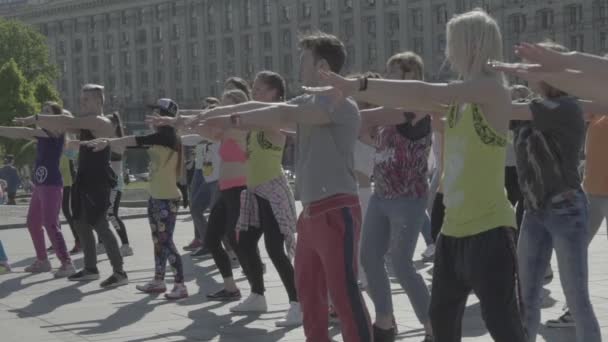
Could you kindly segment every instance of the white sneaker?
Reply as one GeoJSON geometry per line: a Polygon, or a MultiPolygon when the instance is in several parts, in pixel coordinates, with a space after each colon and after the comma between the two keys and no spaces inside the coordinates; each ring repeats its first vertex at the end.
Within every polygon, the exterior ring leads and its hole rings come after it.
{"type": "Polygon", "coordinates": [[[133,253],[133,249],[127,244],[123,244],[120,248],[120,252],[123,257],[131,256],[135,253],[133,253]]]}
{"type": "Polygon", "coordinates": [[[166,286],[164,281],[160,280],[152,280],[147,283],[143,285],[136,285],[136,289],[142,292],[147,293],[162,293],[166,292],[166,286]]]}
{"type": "Polygon", "coordinates": [[[76,273],[75,267],[74,267],[72,263],[68,263],[63,265],[54,273],[54,278],[58,279],[59,278],[65,278],[70,276],[76,273]]]}
{"type": "Polygon", "coordinates": [[[102,243],[98,243],[96,246],[96,254],[98,255],[105,254],[106,252],[105,247],[102,243]]]}
{"type": "Polygon", "coordinates": [[[189,296],[186,286],[183,284],[175,284],[174,287],[171,292],[165,294],[165,298],[169,300],[177,300],[181,299],[186,298],[189,296]]]}
{"type": "Polygon", "coordinates": [[[34,263],[29,266],[25,267],[25,272],[32,273],[39,273],[50,272],[52,268],[50,263],[49,260],[43,260],[45,261],[40,260],[36,260],[34,263]]]}
{"type": "Polygon", "coordinates": [[[428,245],[425,251],[421,254],[422,258],[426,260],[431,259],[433,259],[435,252],[435,244],[432,244],[428,245]]]}
{"type": "Polygon", "coordinates": [[[299,302],[291,302],[290,307],[284,319],[277,321],[275,324],[276,327],[296,327],[302,325],[303,321],[303,316],[299,302]]]}
{"type": "Polygon", "coordinates": [[[268,310],[266,301],[265,296],[259,295],[260,294],[251,293],[249,297],[242,302],[235,306],[229,309],[231,312],[236,313],[265,312],[268,310]]]}

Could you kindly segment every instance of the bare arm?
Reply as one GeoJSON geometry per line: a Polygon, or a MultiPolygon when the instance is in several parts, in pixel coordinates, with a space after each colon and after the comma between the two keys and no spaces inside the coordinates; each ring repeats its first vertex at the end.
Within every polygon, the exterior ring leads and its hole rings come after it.
{"type": "Polygon", "coordinates": [[[27,125],[31,124],[35,124],[41,127],[41,128],[53,131],[78,130],[85,129],[90,130],[100,136],[110,136],[114,130],[112,123],[105,117],[99,116],[74,117],[66,115],[41,115],[27,117],[16,120],[17,121],[27,125]]]}
{"type": "Polygon", "coordinates": [[[10,127],[0,126],[0,136],[12,139],[33,139],[37,137],[49,137],[43,130],[39,129],[35,129],[23,127],[10,127]]]}

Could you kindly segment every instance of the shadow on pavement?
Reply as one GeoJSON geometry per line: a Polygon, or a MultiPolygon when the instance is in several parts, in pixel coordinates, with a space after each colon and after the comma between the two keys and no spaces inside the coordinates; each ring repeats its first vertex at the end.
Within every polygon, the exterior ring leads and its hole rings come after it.
{"type": "Polygon", "coordinates": [[[25,273],[17,277],[6,280],[1,283],[0,299],[6,298],[14,292],[23,290],[29,287],[36,285],[45,283],[54,280],[54,278],[50,278],[32,282],[25,284],[22,283],[22,281],[34,275],[30,273],[25,273]]]}

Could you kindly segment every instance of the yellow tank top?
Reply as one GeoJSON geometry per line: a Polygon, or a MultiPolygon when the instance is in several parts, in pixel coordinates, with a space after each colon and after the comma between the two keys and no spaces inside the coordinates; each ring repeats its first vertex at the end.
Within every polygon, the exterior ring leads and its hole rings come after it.
{"type": "Polygon", "coordinates": [[[285,139],[281,136],[282,143],[277,144],[273,143],[267,133],[263,131],[251,131],[247,136],[247,187],[254,188],[262,184],[272,180],[282,175],[283,171],[282,166],[282,161],[285,139]]]}
{"type": "Polygon", "coordinates": [[[513,208],[508,200],[504,186],[504,177],[507,137],[498,133],[489,125],[479,107],[473,104],[467,104],[463,109],[460,119],[456,119],[458,106],[452,106],[447,119],[445,133],[444,173],[443,184],[446,211],[442,234],[453,237],[464,237],[476,235],[500,227],[516,227],[515,217],[513,208]]]}
{"type": "Polygon", "coordinates": [[[165,146],[154,145],[147,150],[150,157],[150,172],[149,193],[152,198],[157,199],[178,199],[181,197],[178,187],[177,189],[178,176],[176,167],[179,159],[179,155],[178,152],[165,146]]]}

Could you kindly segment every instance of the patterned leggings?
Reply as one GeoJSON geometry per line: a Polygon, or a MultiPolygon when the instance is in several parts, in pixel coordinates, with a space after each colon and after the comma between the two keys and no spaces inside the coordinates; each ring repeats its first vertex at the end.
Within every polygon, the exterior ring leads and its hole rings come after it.
{"type": "Polygon", "coordinates": [[[175,283],[184,283],[183,265],[181,257],[173,241],[173,235],[175,227],[178,208],[180,201],[176,200],[159,199],[149,198],[148,213],[154,246],[155,262],[155,280],[164,280],[167,260],[172,268],[175,276],[175,283]]]}

